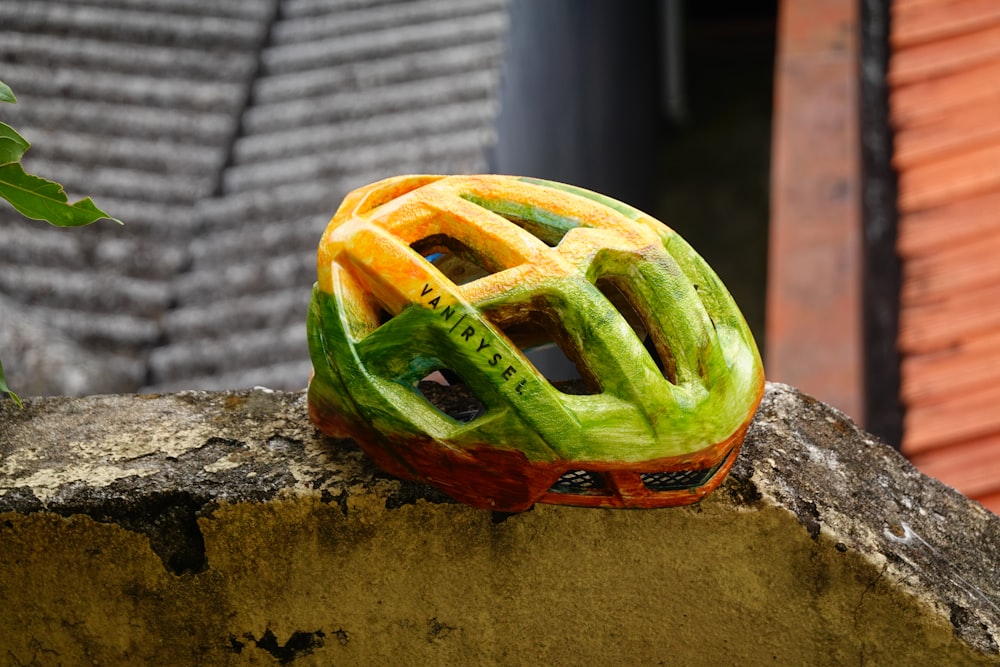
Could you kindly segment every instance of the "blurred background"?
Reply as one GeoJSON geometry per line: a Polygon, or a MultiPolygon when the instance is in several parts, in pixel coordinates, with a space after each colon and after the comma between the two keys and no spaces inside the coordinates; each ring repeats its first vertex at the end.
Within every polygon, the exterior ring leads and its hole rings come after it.
{"type": "Polygon", "coordinates": [[[511,10],[503,0],[459,2],[369,2],[305,0],[176,0],[0,1],[0,75],[18,95],[18,103],[3,110],[5,120],[33,142],[24,165],[64,184],[73,195],[89,195],[126,225],[103,224],[67,231],[20,220],[13,211],[2,210],[2,349],[11,384],[25,393],[80,393],[264,386],[290,390],[304,387],[310,374],[303,321],[315,272],[315,246],[339,202],[350,189],[398,172],[483,172],[497,139],[496,120],[511,10]]]}
{"type": "Polygon", "coordinates": [[[933,474],[995,508],[1000,501],[1000,435],[993,343],[1000,335],[994,264],[1000,135],[1000,8],[974,0],[799,0],[703,3],[672,0],[0,0],[0,78],[13,88],[19,103],[0,107],[0,117],[34,144],[23,162],[29,171],[63,183],[73,199],[86,195],[125,223],[66,230],[26,220],[0,205],[0,355],[11,386],[24,395],[269,387],[300,390],[310,375],[304,324],[319,237],[342,197],[355,187],[399,173],[499,172],[540,176],[595,189],[641,208],[673,227],[707,259],[733,293],[759,341],[769,379],[788,382],[842,409],[933,474]]]}
{"type": "Polygon", "coordinates": [[[500,172],[540,176],[581,185],[627,201],[676,227],[722,273],[763,341],[769,137],[776,6],[767,2],[750,11],[739,2],[715,4],[711,13],[677,2],[474,0],[251,0],[247,2],[176,0],[0,1],[0,79],[12,86],[20,101],[3,109],[3,118],[34,144],[24,160],[28,170],[62,182],[73,197],[88,195],[127,224],[121,228],[106,222],[85,229],[63,230],[25,221],[5,206],[0,212],[0,309],[3,319],[0,347],[10,383],[29,395],[264,386],[285,389],[303,388],[309,374],[303,323],[319,237],[341,198],[352,188],[398,173],[500,172]]]}

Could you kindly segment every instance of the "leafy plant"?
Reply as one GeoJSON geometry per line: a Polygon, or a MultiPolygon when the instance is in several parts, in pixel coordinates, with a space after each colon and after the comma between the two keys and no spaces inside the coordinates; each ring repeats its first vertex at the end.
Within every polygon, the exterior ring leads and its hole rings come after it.
{"type": "MultiPolygon", "coordinates": [[[[87,225],[106,218],[120,224],[124,224],[97,207],[89,197],[70,203],[62,185],[25,172],[20,162],[24,154],[30,147],[30,143],[8,125],[0,122],[0,196],[25,217],[46,222],[59,227],[74,227],[87,225]]],[[[0,393],[7,393],[15,403],[22,407],[21,399],[7,385],[3,369],[0,363],[0,393]]],[[[15,103],[17,99],[10,87],[0,81],[0,102],[15,103]]]]}
{"type": "Polygon", "coordinates": [[[9,388],[6,382],[2,367],[2,363],[0,363],[0,393],[4,392],[7,393],[10,397],[19,407],[24,407],[18,395],[9,388]]]}

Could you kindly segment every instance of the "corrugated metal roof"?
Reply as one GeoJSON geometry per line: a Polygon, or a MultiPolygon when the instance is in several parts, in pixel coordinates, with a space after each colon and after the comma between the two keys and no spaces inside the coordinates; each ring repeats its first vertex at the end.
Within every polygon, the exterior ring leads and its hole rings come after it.
{"type": "Polygon", "coordinates": [[[254,0],[241,2],[178,0],[92,0],[85,4],[62,1],[19,0],[0,3],[0,77],[18,94],[18,105],[1,108],[2,117],[34,143],[24,162],[30,170],[63,183],[72,196],[92,195],[100,206],[126,221],[124,229],[105,223],[81,230],[61,230],[25,221],[7,208],[0,210],[0,290],[6,314],[0,350],[12,381],[34,375],[33,385],[49,393],[255,386],[302,388],[310,372],[304,333],[305,310],[315,273],[315,246],[338,202],[353,187],[400,172],[472,172],[486,169],[486,152],[495,140],[496,96],[508,18],[505,0],[382,2],[375,0],[254,0]],[[43,382],[30,350],[50,345],[108,374],[68,384],[55,372],[43,382]]]}
{"type": "Polygon", "coordinates": [[[892,52],[889,75],[891,116],[895,135],[894,165],[899,173],[899,211],[898,249],[902,262],[899,345],[902,354],[901,393],[906,409],[902,449],[918,467],[997,511],[1000,507],[1000,387],[1000,201],[1000,4],[987,0],[896,0],[892,6],[892,52]]]}

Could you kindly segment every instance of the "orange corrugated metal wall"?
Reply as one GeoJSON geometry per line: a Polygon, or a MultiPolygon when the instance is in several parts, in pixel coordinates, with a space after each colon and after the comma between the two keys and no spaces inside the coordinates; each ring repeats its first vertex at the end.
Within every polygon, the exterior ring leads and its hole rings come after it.
{"type": "Polygon", "coordinates": [[[891,13],[890,116],[895,136],[894,163],[899,179],[899,218],[898,249],[902,264],[899,345],[902,354],[901,395],[906,409],[902,450],[921,469],[1000,513],[1000,0],[893,0],[891,13]]]}

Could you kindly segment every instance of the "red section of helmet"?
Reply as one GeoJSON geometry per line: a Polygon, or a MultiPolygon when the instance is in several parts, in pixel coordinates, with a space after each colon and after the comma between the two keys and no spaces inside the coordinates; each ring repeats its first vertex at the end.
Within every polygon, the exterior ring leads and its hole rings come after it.
{"type": "Polygon", "coordinates": [[[532,462],[521,452],[484,445],[459,449],[444,446],[428,438],[377,440],[378,436],[368,428],[355,428],[333,410],[324,410],[310,400],[310,417],[323,433],[336,437],[352,437],[381,470],[398,477],[434,485],[455,499],[477,508],[507,512],[520,512],[528,509],[536,502],[610,508],[655,508],[681,506],[698,502],[723,481],[734,463],[750,422],[750,418],[727,439],[688,456],[663,458],[637,463],[592,463],[576,461],[532,462]],[[718,466],[706,481],[694,488],[653,491],[642,481],[641,474],[708,470],[718,466]],[[559,493],[551,489],[563,475],[577,469],[601,476],[603,488],[591,493],[559,493]]]}

